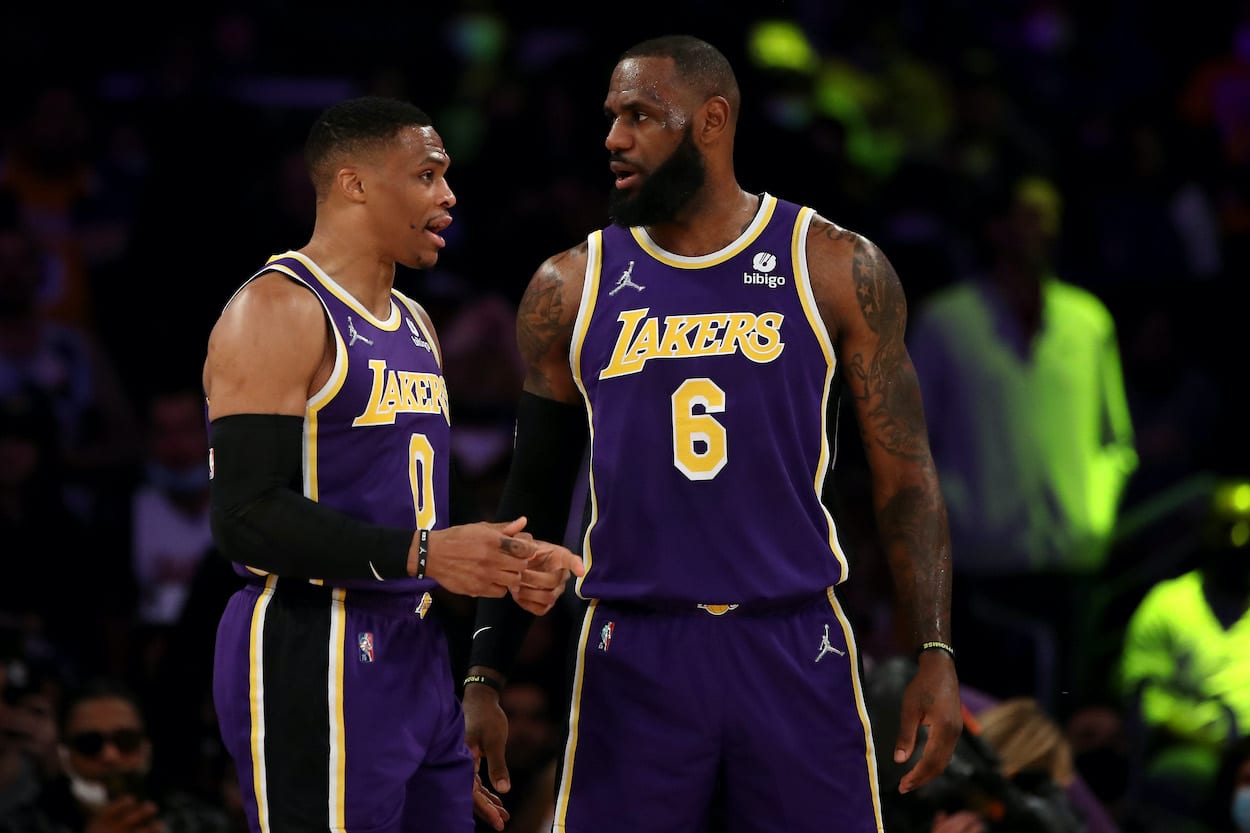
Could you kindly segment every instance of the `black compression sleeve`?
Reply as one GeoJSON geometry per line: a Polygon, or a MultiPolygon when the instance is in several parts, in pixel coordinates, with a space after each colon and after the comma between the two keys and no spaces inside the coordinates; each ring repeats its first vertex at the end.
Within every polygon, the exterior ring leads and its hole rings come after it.
{"type": "MultiPolygon", "coordinates": [[[[586,413],[581,404],[571,405],[524,392],[518,404],[515,446],[509,472],[503,488],[497,515],[498,520],[506,521],[522,515],[527,517],[526,531],[539,540],[562,544],[568,524],[573,490],[580,469],[588,433],[586,413]]],[[[470,650],[469,665],[491,668],[506,675],[511,669],[533,617],[514,602],[509,594],[499,598],[481,598],[477,600],[473,642],[470,650]]]]}
{"type": "Polygon", "coordinates": [[[415,530],[385,527],[363,522],[307,498],[302,493],[303,418],[286,415],[240,414],[218,418],[210,423],[213,469],[210,484],[212,533],[223,557],[274,574],[326,579],[370,579],[407,577],[408,554],[415,530]]]}

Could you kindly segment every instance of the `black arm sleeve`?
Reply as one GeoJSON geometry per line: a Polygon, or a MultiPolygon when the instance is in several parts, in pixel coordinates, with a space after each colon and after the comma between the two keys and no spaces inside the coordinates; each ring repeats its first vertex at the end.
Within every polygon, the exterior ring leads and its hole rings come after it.
{"type": "MultiPolygon", "coordinates": [[[[518,404],[515,446],[509,472],[503,488],[497,515],[498,520],[505,521],[524,514],[527,518],[526,530],[539,540],[562,543],[568,525],[573,489],[580,469],[588,433],[586,412],[582,406],[563,403],[524,392],[518,404]]],[[[469,664],[493,669],[505,675],[509,673],[534,616],[518,606],[509,595],[498,598],[479,598],[477,602],[473,641],[470,649],[469,664]]]]}
{"type": "Polygon", "coordinates": [[[210,484],[212,532],[220,554],[233,561],[279,575],[327,579],[370,579],[407,577],[408,554],[415,530],[385,527],[363,522],[307,498],[302,493],[303,418],[287,415],[237,414],[219,418],[209,423],[213,462],[210,484]]]}

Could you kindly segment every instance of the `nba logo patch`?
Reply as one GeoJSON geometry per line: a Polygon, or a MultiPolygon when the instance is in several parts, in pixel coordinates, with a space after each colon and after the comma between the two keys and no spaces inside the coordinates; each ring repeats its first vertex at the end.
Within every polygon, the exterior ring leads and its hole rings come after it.
{"type": "Polygon", "coordinates": [[[358,645],[359,653],[358,658],[360,662],[371,663],[374,661],[374,641],[372,632],[362,632],[358,634],[358,645]]]}
{"type": "Polygon", "coordinates": [[[598,649],[605,651],[609,649],[614,630],[614,622],[610,621],[603,625],[598,649]]]}

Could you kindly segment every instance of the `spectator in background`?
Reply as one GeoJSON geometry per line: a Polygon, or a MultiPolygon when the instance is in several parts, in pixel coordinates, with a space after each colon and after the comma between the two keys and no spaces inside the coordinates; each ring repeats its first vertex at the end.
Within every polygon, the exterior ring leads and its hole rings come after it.
{"type": "Polygon", "coordinates": [[[146,833],[157,829],[167,833],[224,833],[229,827],[224,809],[200,801],[183,792],[165,788],[151,770],[153,747],[146,730],[142,705],[126,686],[101,678],[68,695],[60,724],[62,773],[46,783],[35,801],[15,812],[0,828],[5,833],[146,833]]]}
{"type": "Polygon", "coordinates": [[[954,573],[953,631],[961,635],[960,678],[999,697],[1033,694],[1053,713],[1074,705],[1057,702],[1062,691],[1082,697],[1077,635],[1070,632],[1073,616],[1108,558],[1122,494],[1137,462],[1114,322],[1107,307],[1095,296],[1057,276],[1052,258],[1061,228],[1061,197],[1049,179],[1028,176],[1015,179],[991,206],[985,231],[988,245],[986,271],[931,294],[917,311],[908,339],[922,392],[933,452],[949,511],[954,573]]]}
{"type": "Polygon", "coordinates": [[[124,657],[127,676],[149,704],[149,728],[163,753],[161,763],[173,778],[190,779],[197,768],[192,763],[204,750],[199,724],[209,688],[207,669],[211,668],[211,640],[203,650],[190,634],[210,630],[221,607],[197,610],[198,623],[187,623],[183,615],[198,577],[210,558],[216,558],[209,517],[208,447],[203,395],[197,386],[175,383],[149,391],[144,408],[145,465],[141,469],[141,479],[125,508],[135,606],[124,657]]]}
{"type": "Polygon", "coordinates": [[[1193,66],[1185,82],[1178,103],[1178,115],[1197,132],[1209,134],[1214,138],[1221,160],[1219,175],[1207,179],[1226,251],[1229,274],[1243,274],[1250,261],[1250,7],[1240,3],[1239,15],[1224,32],[1225,41],[1218,50],[1206,55],[1193,66]]]}
{"type": "Polygon", "coordinates": [[[45,781],[59,772],[57,711],[63,692],[63,681],[53,665],[16,656],[0,659],[0,818],[5,818],[17,808],[34,800],[45,781]]]}
{"type": "Polygon", "coordinates": [[[149,679],[164,650],[167,632],[177,623],[199,566],[213,547],[209,518],[208,446],[203,397],[198,387],[184,386],[151,392],[147,402],[144,424],[146,453],[142,481],[131,498],[130,513],[131,564],[137,589],[137,622],[143,654],[138,657],[140,678],[149,679]]]}
{"type": "Polygon", "coordinates": [[[865,702],[872,718],[878,760],[885,827],[891,833],[1118,833],[1114,824],[1081,783],[1074,767],[1073,751],[1061,727],[1034,697],[1016,697],[998,702],[976,689],[961,686],[964,709],[964,728],[949,766],[943,774],[912,792],[901,795],[896,788],[900,774],[908,764],[888,758],[894,728],[892,722],[903,684],[914,667],[914,659],[897,655],[872,666],[865,689],[865,702]]]}
{"type": "Polygon", "coordinates": [[[52,405],[36,390],[22,389],[0,392],[0,543],[0,571],[0,618],[12,630],[24,656],[58,657],[76,667],[101,669],[108,664],[109,636],[121,630],[124,616],[116,574],[112,569],[115,548],[108,537],[97,537],[95,528],[68,506],[63,488],[63,463],[52,405]]]}
{"type": "Polygon", "coordinates": [[[520,393],[524,368],[515,337],[516,309],[498,293],[484,293],[473,297],[462,299],[459,308],[439,330],[444,357],[449,397],[456,414],[456,427],[451,440],[451,450],[463,484],[474,498],[474,516],[493,521],[512,451],[516,401],[520,393]]]}
{"type": "Polygon", "coordinates": [[[1250,833],[1250,735],[1239,739],[1225,750],[1213,784],[1207,812],[1210,833],[1250,833]]]}
{"type": "Polygon", "coordinates": [[[94,127],[86,111],[83,92],[70,83],[49,83],[33,87],[30,99],[21,103],[8,162],[0,171],[0,183],[16,197],[23,224],[33,232],[48,255],[48,278],[39,289],[39,312],[72,327],[90,331],[93,325],[92,299],[81,242],[76,225],[76,212],[99,183],[91,154],[94,127]]]}
{"type": "Polygon", "coordinates": [[[1074,783],[1075,773],[1072,749],[1061,728],[1035,698],[1015,697],[987,707],[977,713],[980,735],[997,755],[1003,774],[1022,792],[1020,806],[1053,823],[1054,829],[1075,833],[1085,828],[1065,791],[1074,783]]]}
{"type": "Polygon", "coordinates": [[[1250,558],[1250,479],[1225,479],[1213,489],[1201,528],[1199,566],[1178,576],[1162,580],[1147,592],[1128,623],[1119,672],[1120,690],[1142,727],[1141,783],[1137,802],[1188,817],[1198,810],[1199,797],[1213,781],[1224,749],[1234,737],[1250,734],[1250,558]]]}
{"type": "Polygon", "coordinates": [[[103,351],[90,330],[50,318],[41,307],[40,294],[48,276],[48,256],[34,232],[20,219],[15,200],[6,192],[0,192],[0,397],[30,387],[47,397],[53,408],[66,487],[82,514],[98,511],[97,495],[114,487],[114,478],[137,461],[138,433],[132,407],[109,355],[103,351]]]}

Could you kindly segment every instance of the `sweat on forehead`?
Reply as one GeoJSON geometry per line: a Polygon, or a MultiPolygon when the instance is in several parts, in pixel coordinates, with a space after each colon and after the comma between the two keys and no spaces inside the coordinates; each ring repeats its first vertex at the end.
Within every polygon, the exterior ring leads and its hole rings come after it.
{"type": "Polygon", "coordinates": [[[670,35],[644,41],[625,51],[618,61],[618,68],[630,61],[645,62],[658,69],[703,100],[715,96],[724,96],[735,113],[740,105],[740,93],[732,66],[726,58],[717,48],[703,40],[685,35],[670,35]]]}
{"type": "Polygon", "coordinates": [[[705,99],[669,72],[657,72],[635,61],[627,61],[619,65],[611,80],[604,108],[610,111],[633,109],[663,112],[667,122],[684,121],[705,99]]]}
{"type": "Polygon", "coordinates": [[[629,109],[647,109],[662,112],[665,123],[671,127],[684,128],[699,108],[716,96],[722,96],[728,102],[731,121],[736,121],[738,102],[736,86],[726,95],[714,84],[702,83],[676,70],[672,61],[663,57],[624,58],[617,66],[612,76],[605,105],[605,110],[618,112],[629,109]]]}

